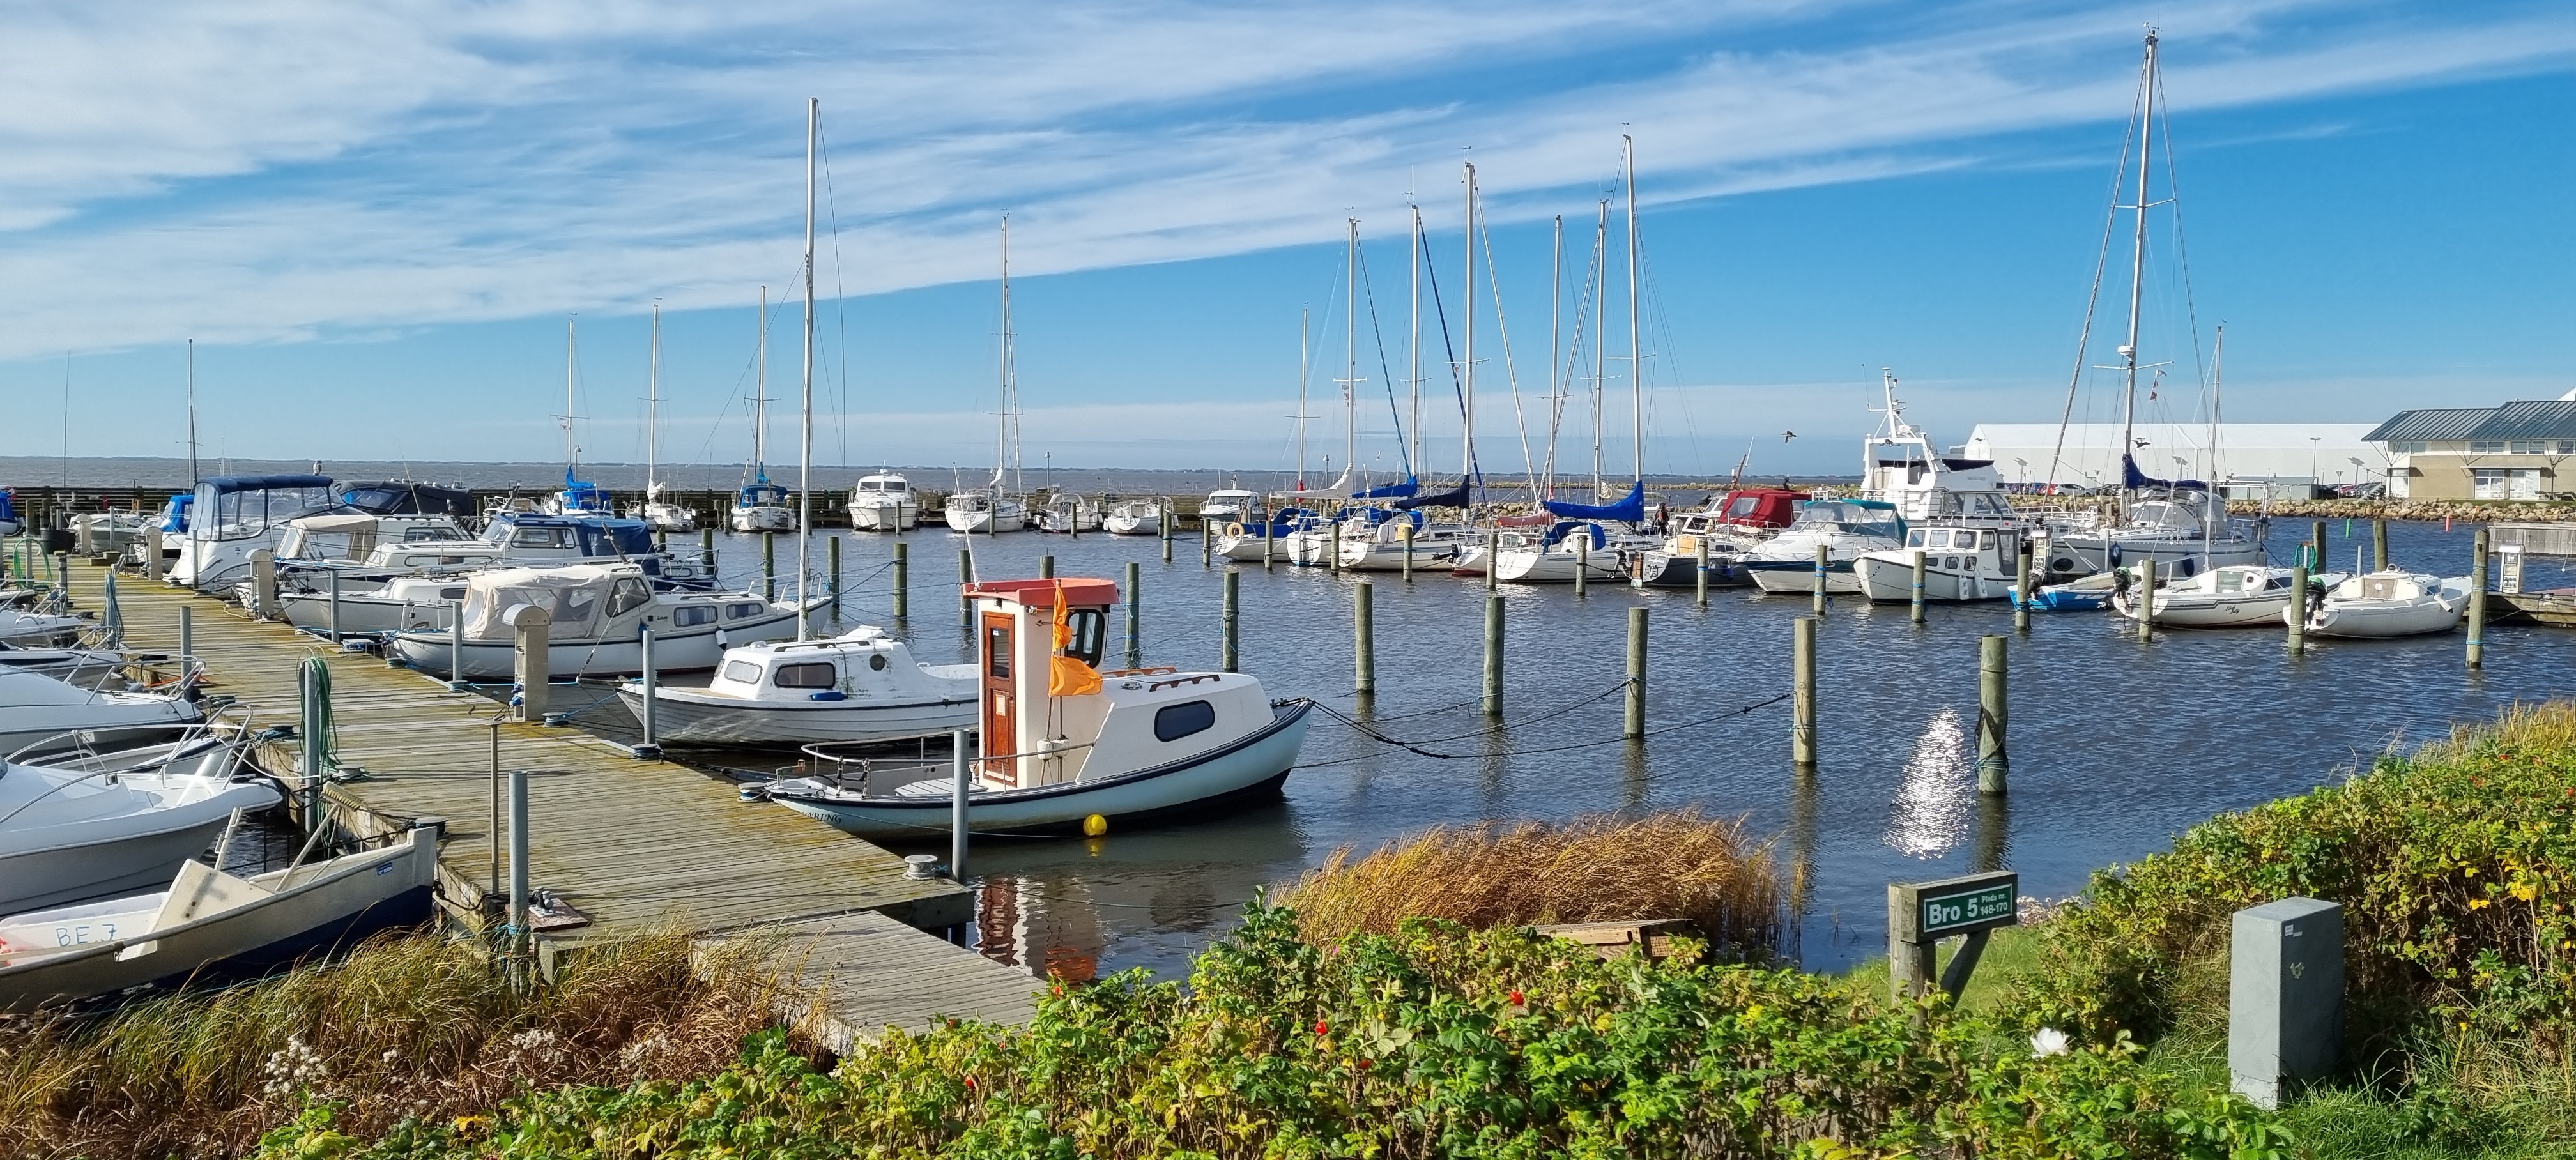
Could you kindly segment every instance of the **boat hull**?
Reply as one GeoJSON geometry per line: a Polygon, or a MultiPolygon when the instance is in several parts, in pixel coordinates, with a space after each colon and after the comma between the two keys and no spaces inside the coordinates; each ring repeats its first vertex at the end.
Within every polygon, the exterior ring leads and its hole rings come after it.
{"type": "Polygon", "coordinates": [[[846,508],[853,530],[898,532],[910,529],[918,523],[919,510],[917,502],[861,504],[853,502],[846,508]]]}
{"type": "Polygon", "coordinates": [[[796,514],[793,510],[781,507],[759,507],[755,508],[736,508],[730,514],[729,525],[735,532],[793,532],[796,527],[796,514]]]}
{"type": "MultiPolygon", "coordinates": [[[[1631,565],[1631,583],[1638,587],[1675,588],[1695,588],[1698,583],[1699,561],[1697,555],[1649,551],[1637,555],[1631,565]]],[[[1752,575],[1733,554],[1710,556],[1707,583],[1710,588],[1744,587],[1753,584],[1752,575]]]]}
{"type": "MultiPolygon", "coordinates": [[[[1743,561],[1738,566],[1748,574],[1756,587],[1767,593],[1814,593],[1816,586],[1815,566],[1812,561],[1743,561]]],[[[1827,565],[1825,587],[1828,594],[1851,594],[1861,590],[1850,560],[1836,560],[1827,565]]]]}
{"type": "Polygon", "coordinates": [[[1499,553],[1493,566],[1495,580],[1513,583],[1571,583],[1580,575],[1591,581],[1613,581],[1623,578],[1616,553],[1605,550],[1582,555],[1554,550],[1539,551],[1506,549],[1499,553]]]}
{"type": "MultiPolygon", "coordinates": [[[[655,634],[654,656],[656,671],[687,671],[713,668],[729,646],[795,637],[796,613],[774,610],[755,617],[722,624],[724,642],[718,642],[716,624],[655,634]]],[[[451,672],[451,643],[446,633],[403,632],[393,633],[388,646],[407,667],[457,680],[504,683],[515,679],[515,643],[510,641],[467,641],[454,651],[461,674],[451,672]]],[[[637,638],[614,640],[564,640],[548,642],[549,677],[560,680],[589,676],[633,675],[642,673],[642,644],[637,638]]]]}
{"type": "MultiPolygon", "coordinates": [[[[2327,602],[2312,610],[2307,630],[2308,635],[2360,639],[2379,639],[2447,633],[2458,627],[2466,601],[2446,598],[2436,600],[2327,602]]],[[[2286,625],[2289,611],[2285,606],[2279,615],[2286,625]]]]}
{"type": "MultiPolygon", "coordinates": [[[[1213,807],[1275,791],[1296,762],[1307,727],[1308,703],[1300,701],[1279,708],[1271,724],[1229,745],[1162,766],[1091,781],[1007,791],[979,791],[969,796],[968,825],[971,831],[1020,833],[1078,829],[1090,815],[1129,821],[1213,807]]],[[[770,799],[859,836],[876,839],[932,840],[950,832],[954,804],[948,796],[877,795],[835,798],[780,793],[770,799]]]]}
{"type": "MultiPolygon", "coordinates": [[[[817,743],[857,743],[976,727],[978,700],[972,688],[955,698],[886,704],[857,699],[838,701],[775,702],[713,696],[698,690],[658,688],[655,705],[657,742],[791,747],[817,743]]],[[[621,686],[620,698],[640,719],[645,701],[639,684],[621,686]]]]}
{"type": "MultiPolygon", "coordinates": [[[[1929,602],[1958,603],[2007,599],[2014,584],[2010,577],[1990,575],[1970,567],[1949,567],[1928,563],[1924,571],[1924,599],[1929,602]]],[[[1911,559],[1898,559],[1873,552],[1854,562],[1853,573],[1859,591],[1871,601],[1885,603],[1911,603],[1913,596],[1913,567],[1911,559]]],[[[1981,559],[1975,555],[1964,557],[1974,563],[1981,559]]]]}
{"type": "Polygon", "coordinates": [[[1109,534],[1135,536],[1158,536],[1162,527],[1159,515],[1132,516],[1124,515],[1112,515],[1105,520],[1105,529],[1109,534]]]}
{"type": "Polygon", "coordinates": [[[0,853],[0,914],[15,913],[66,903],[167,886],[181,864],[206,850],[227,822],[233,809],[264,809],[280,800],[274,789],[255,783],[240,783],[199,801],[157,810],[151,828],[137,832],[134,828],[81,827],[103,831],[87,840],[74,833],[44,848],[0,853]]]}

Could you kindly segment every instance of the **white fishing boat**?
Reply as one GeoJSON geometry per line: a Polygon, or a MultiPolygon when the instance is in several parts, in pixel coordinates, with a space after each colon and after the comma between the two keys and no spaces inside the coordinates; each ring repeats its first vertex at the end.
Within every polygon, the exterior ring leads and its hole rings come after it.
{"type": "Polygon", "coordinates": [[[1570,583],[1580,575],[1588,581],[1606,581],[1624,577],[1623,561],[1607,530],[1599,522],[1559,520],[1535,540],[1499,549],[1491,566],[1496,581],[1515,583],[1570,583]]]}
{"type": "Polygon", "coordinates": [[[1109,508],[1104,519],[1104,527],[1111,535],[1154,536],[1160,534],[1162,525],[1162,506],[1160,500],[1142,499],[1131,499],[1116,503],[1109,508]]]}
{"type": "Polygon", "coordinates": [[[253,552],[263,549],[274,551],[288,524],[297,518],[326,512],[337,506],[330,477],[318,475],[221,476],[199,482],[189,511],[188,534],[166,577],[172,586],[211,590],[228,588],[249,574],[253,552]]]}
{"type": "Polygon", "coordinates": [[[2019,537],[2011,531],[1990,528],[1934,526],[1909,528],[1903,547],[1865,552],[1853,561],[1853,576],[1860,593],[1875,602],[1910,602],[1913,595],[1914,560],[1919,553],[1924,563],[1924,599],[1946,603],[2004,599],[2011,595],[2016,581],[2019,537]]]}
{"type": "Polygon", "coordinates": [[[435,819],[415,824],[394,844],[246,877],[223,872],[194,859],[183,862],[158,891],[0,916],[0,1010],[16,1010],[116,993],[138,986],[196,980],[208,974],[248,974],[293,962],[317,949],[347,944],[373,930],[425,919],[431,909],[441,825],[435,819]]]}
{"type": "MultiPolygon", "coordinates": [[[[2471,581],[2467,576],[2448,578],[2396,570],[2387,570],[2349,577],[2330,587],[2309,607],[2306,633],[2315,636],[2357,638],[2388,638],[2451,632],[2460,622],[2471,594],[2471,581]]],[[[2285,606],[2279,615],[2287,624],[2292,611],[2285,606]]]]}
{"type": "Polygon", "coordinates": [[[1099,502],[1075,493],[1058,491],[1049,496],[1045,504],[1034,511],[1034,523],[1038,531],[1050,533],[1075,533],[1104,530],[1104,511],[1099,502]]]}
{"type": "MultiPolygon", "coordinates": [[[[915,662],[907,646],[875,626],[862,626],[840,636],[823,640],[767,642],[728,649],[706,688],[655,686],[656,741],[704,744],[800,746],[813,743],[858,743],[973,727],[979,697],[975,664],[932,665],[915,662]]],[[[645,689],[642,681],[627,681],[619,694],[630,709],[642,715],[645,689]]]]}
{"type": "Polygon", "coordinates": [[[1813,593],[1816,583],[1816,549],[1823,547],[1827,554],[1825,582],[1827,593],[1855,593],[1860,585],[1852,570],[1854,562],[1866,553],[1903,547],[1906,530],[1892,503],[1879,500],[1816,500],[1804,505],[1788,528],[1775,537],[1741,554],[1740,565],[1762,591],[1772,593],[1813,593]]]}
{"type": "Polygon", "coordinates": [[[551,679],[638,674],[643,668],[641,629],[651,628],[656,671],[712,669],[728,646],[796,636],[797,608],[748,594],[690,590],[654,590],[639,567],[577,565],[543,569],[508,569],[472,576],[465,587],[461,640],[444,627],[401,629],[388,637],[388,650],[409,667],[454,679],[491,682],[513,680],[516,631],[510,616],[513,607],[530,606],[549,614],[547,660],[551,679]]]}
{"type": "MultiPolygon", "coordinates": [[[[1098,673],[1109,611],[1119,600],[1115,583],[1096,579],[992,581],[971,586],[980,638],[978,756],[957,755],[967,766],[966,818],[970,830],[1021,833],[1079,828],[1095,814],[1112,824],[1273,793],[1297,761],[1311,704],[1301,699],[1273,704],[1259,680],[1245,674],[1158,669],[1098,673]]],[[[852,763],[836,774],[776,781],[744,788],[746,799],[773,801],[865,838],[936,839],[950,829],[957,779],[950,763],[897,766],[852,763]]]]}
{"type": "Polygon", "coordinates": [[[206,849],[234,811],[260,810],[279,803],[280,794],[267,782],[232,780],[242,763],[232,743],[217,737],[200,735],[180,742],[55,759],[43,764],[0,763],[0,913],[12,913],[151,888],[172,880],[180,865],[206,849]]]}
{"type": "Polygon", "coordinates": [[[900,532],[913,528],[919,521],[919,501],[906,476],[889,472],[882,472],[861,477],[848,496],[846,508],[851,525],[854,530],[900,532]]]}
{"type": "Polygon", "coordinates": [[[195,703],[181,695],[81,687],[47,674],[0,665],[0,756],[13,760],[37,759],[52,753],[86,747],[118,747],[164,739],[172,732],[200,722],[201,714],[195,703]]]}
{"type": "Polygon", "coordinates": [[[1663,542],[1631,554],[1628,567],[1631,582],[1640,587],[1693,587],[1698,584],[1704,548],[1708,587],[1750,586],[1752,576],[1738,566],[1739,554],[1778,535],[1793,519],[1808,495],[1780,488],[1732,489],[1712,497],[1703,509],[1675,513],[1668,522],[1663,542]]]}
{"type": "Polygon", "coordinates": [[[447,627],[450,603],[464,600],[468,588],[464,577],[452,575],[399,576],[381,581],[344,582],[334,594],[325,576],[318,590],[279,588],[279,613],[297,628],[322,632],[336,628],[341,636],[382,634],[406,630],[438,630],[447,627]]]}
{"type": "Polygon", "coordinates": [[[1354,536],[1348,529],[1341,543],[1343,568],[1361,571],[1401,571],[1408,567],[1450,569],[1462,550],[1481,541],[1465,524],[1427,521],[1418,512],[1407,512],[1354,536]]]}
{"type": "MultiPolygon", "coordinates": [[[[2188,628],[2254,627],[2281,624],[2293,599],[2293,569],[2260,565],[2224,565],[2192,576],[2160,582],[2152,598],[2153,619],[2158,625],[2188,628]]],[[[2133,585],[2125,585],[2111,597],[2112,606],[2121,616],[2136,617],[2140,598],[2133,585]]],[[[2311,583],[2328,590],[2345,579],[2340,573],[2314,578],[2311,583]]]]}

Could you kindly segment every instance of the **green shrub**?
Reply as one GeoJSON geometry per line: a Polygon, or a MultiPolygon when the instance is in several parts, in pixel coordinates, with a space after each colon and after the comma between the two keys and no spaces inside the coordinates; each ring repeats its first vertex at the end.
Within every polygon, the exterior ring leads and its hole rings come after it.
{"type": "Polygon", "coordinates": [[[2282,1155],[2285,1137],[2272,1122],[2226,1094],[2183,1097],[2139,1068],[2125,1044],[2044,1058],[1936,1001],[1891,1009],[1818,976],[1742,966],[1600,958],[1587,949],[1509,929],[1476,933],[1444,922],[1410,922],[1394,935],[1355,935],[1327,949],[1301,941],[1292,911],[1255,904],[1241,929],[1203,955],[1187,988],[1128,973],[1076,992],[1053,986],[1027,1028],[955,1023],[917,1036],[893,1031],[817,1073],[774,1032],[754,1036],[738,1066],[699,1081],[561,1089],[514,1099],[495,1120],[405,1127],[365,1144],[337,1134],[327,1107],[268,1137],[265,1157],[633,1156],[1284,1157],[2265,1157],[2282,1155]]]}
{"type": "Polygon", "coordinates": [[[2527,1041],[2546,1058],[2564,1059],[2569,1018],[2576,1008],[2576,792],[2576,703],[2510,711],[2493,726],[2463,730],[2408,757],[2390,756],[2345,783],[2214,819],[2184,833],[2170,851],[2095,877],[2086,895],[2050,924],[2045,963],[2035,978],[2029,1017],[2103,1042],[2124,1031],[2147,1040],[2191,1013],[2224,1010],[2224,960],[2233,912],[2294,894],[2333,900],[2345,907],[2349,1033],[2363,1053],[2428,1033],[2494,1034],[2527,1041]]]}

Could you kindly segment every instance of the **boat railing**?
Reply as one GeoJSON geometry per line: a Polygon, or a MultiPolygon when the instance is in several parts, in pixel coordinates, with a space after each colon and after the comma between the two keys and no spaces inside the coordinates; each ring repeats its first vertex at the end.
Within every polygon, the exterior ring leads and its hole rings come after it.
{"type": "MultiPolygon", "coordinates": [[[[807,744],[799,749],[820,766],[830,765],[829,773],[818,768],[812,775],[829,781],[837,788],[871,797],[874,776],[880,772],[908,774],[902,785],[953,768],[954,757],[941,761],[930,756],[929,742],[950,737],[959,731],[944,730],[857,742],[820,742],[807,744]],[[898,756],[892,764],[879,764],[885,757],[834,751],[861,747],[882,748],[910,741],[918,747],[908,762],[898,756]],[[850,766],[857,766],[854,787],[850,766]]],[[[1095,746],[1096,742],[1066,743],[1027,753],[977,755],[966,759],[972,775],[979,777],[997,762],[1055,757],[1095,746]]]]}

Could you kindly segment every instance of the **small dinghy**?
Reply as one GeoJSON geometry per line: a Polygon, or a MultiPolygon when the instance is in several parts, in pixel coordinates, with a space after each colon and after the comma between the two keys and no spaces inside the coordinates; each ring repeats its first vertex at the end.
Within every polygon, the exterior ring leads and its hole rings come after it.
{"type": "Polygon", "coordinates": [[[281,799],[268,783],[233,781],[240,759],[233,745],[220,737],[200,736],[171,744],[60,759],[44,764],[0,763],[0,914],[149,888],[169,881],[181,864],[205,850],[234,811],[265,809],[281,799]]]}
{"type": "MultiPolygon", "coordinates": [[[[2224,565],[2188,578],[2161,584],[2153,596],[2153,616],[2156,624],[2186,628],[2254,627],[2280,623],[2293,598],[2294,570],[2260,565],[2224,565]]],[[[2120,615],[2135,618],[2137,598],[2133,589],[2125,588],[2113,596],[2113,606],[2120,615]]],[[[2311,579],[2310,585],[2331,588],[2345,577],[2336,574],[2311,579]]]]}
{"type": "MultiPolygon", "coordinates": [[[[2117,572],[2103,572],[2060,583],[2034,588],[2029,603],[2032,609],[2042,611],[2090,611],[2105,608],[2122,581],[2117,572]]],[[[2018,604],[2020,597],[2015,592],[2011,598],[2018,604]]]]}
{"type": "MultiPolygon", "coordinates": [[[[656,741],[713,744],[802,746],[808,744],[869,742],[974,727],[978,700],[976,664],[930,665],[914,662],[907,646],[874,626],[862,626],[837,638],[798,642],[765,642],[728,649],[707,688],[655,686],[656,741]]],[[[621,685],[620,698],[640,717],[646,690],[640,680],[621,685]]]]}
{"type": "MultiPolygon", "coordinates": [[[[2310,607],[2306,631],[2309,635],[2352,638],[2388,638],[2451,632],[2459,623],[2469,600],[2471,580],[2465,576],[2445,579],[2431,575],[2389,570],[2349,577],[2327,589],[2325,596],[2310,607]]],[[[2285,624],[2291,612],[2286,607],[2280,614],[2285,624]]]]}
{"type": "Polygon", "coordinates": [[[140,985],[186,981],[219,964],[224,973],[254,972],[293,961],[307,952],[427,916],[435,878],[441,822],[425,818],[397,844],[247,877],[225,873],[193,859],[183,863],[161,891],[0,917],[0,1010],[20,1010],[107,995],[140,985]]]}
{"type": "Polygon", "coordinates": [[[1259,680],[1244,674],[1158,669],[1098,673],[1108,611],[1119,599],[1116,584],[1100,579],[991,581],[970,587],[982,644],[978,675],[980,757],[916,764],[857,763],[858,773],[781,780],[743,788],[744,798],[781,804],[863,837],[930,839],[950,830],[960,764],[966,768],[968,826],[976,832],[1023,833],[1079,828],[1092,814],[1115,820],[1202,808],[1275,790],[1295,763],[1306,730],[1309,701],[1271,702],[1259,680]]]}

